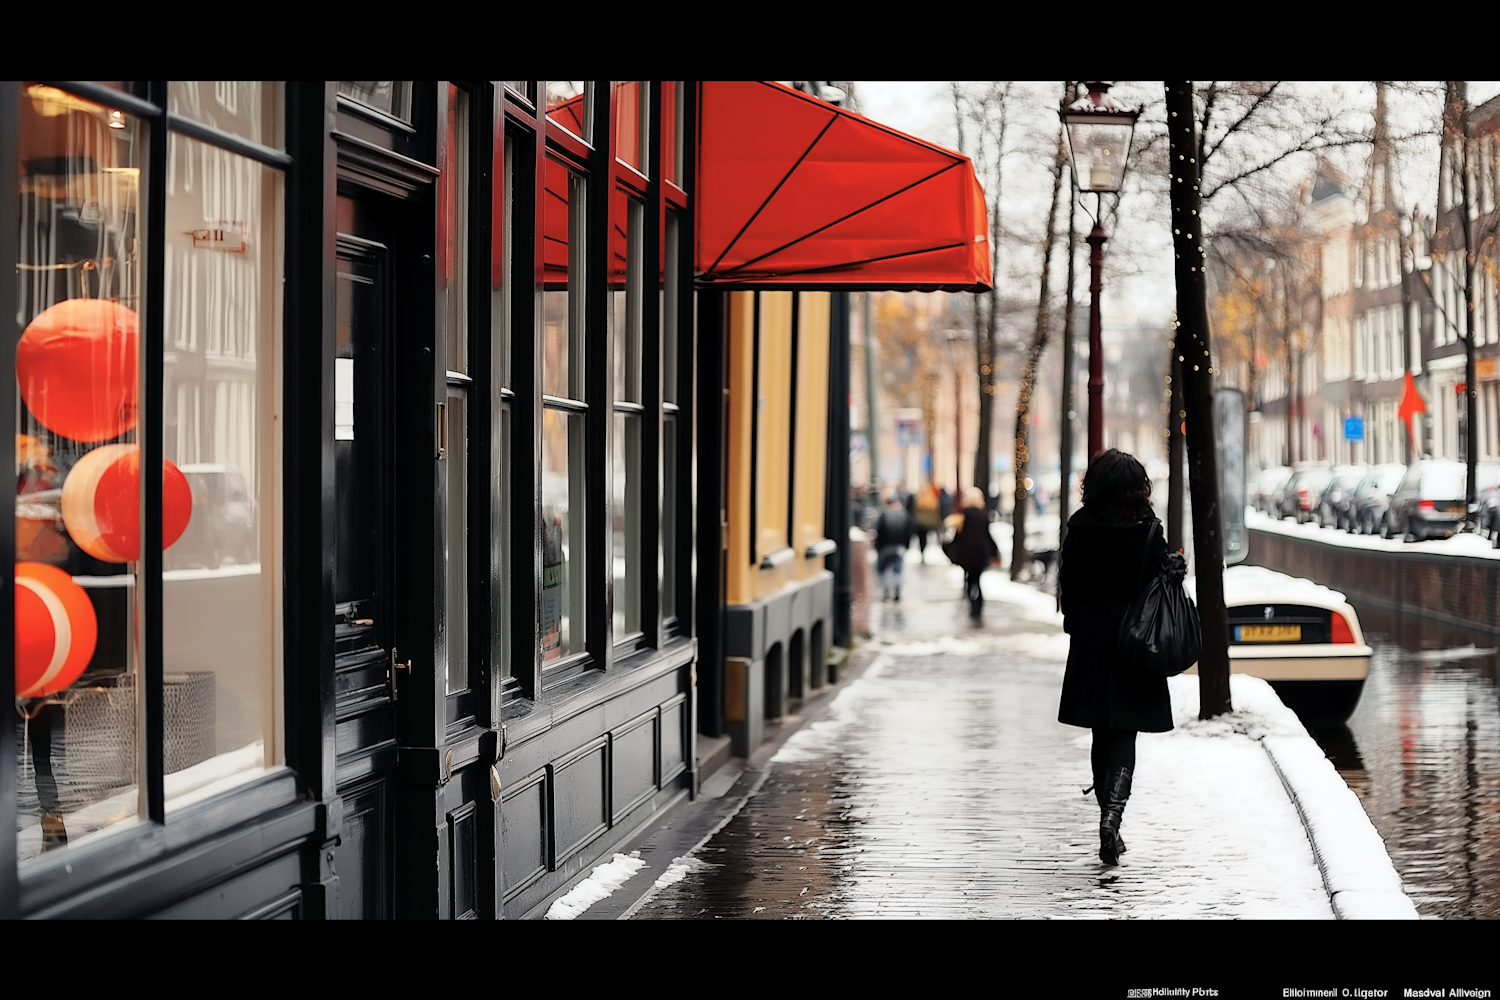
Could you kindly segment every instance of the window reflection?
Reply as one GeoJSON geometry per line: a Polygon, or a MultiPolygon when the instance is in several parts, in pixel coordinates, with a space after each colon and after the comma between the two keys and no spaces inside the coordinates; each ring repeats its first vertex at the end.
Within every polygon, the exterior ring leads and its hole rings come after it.
{"type": "Polygon", "coordinates": [[[542,511],[543,589],[540,597],[542,658],[544,665],[584,650],[583,547],[582,519],[584,512],[584,415],[549,408],[543,411],[542,472],[542,511]]]}
{"type": "Polygon", "coordinates": [[[372,109],[406,122],[411,122],[411,81],[339,81],[338,93],[372,109]]]}
{"type": "Polygon", "coordinates": [[[275,457],[275,378],[281,305],[280,254],[282,221],[280,172],[234,153],[176,134],[169,136],[165,255],[163,448],[165,457],[183,471],[192,495],[192,515],[180,540],[163,554],[163,659],[166,678],[168,803],[258,771],[272,762],[275,674],[279,574],[274,571],[274,524],[268,522],[278,477],[275,457]]]}
{"type": "Polygon", "coordinates": [[[584,180],[556,161],[549,158],[546,162],[546,183],[544,216],[543,393],[555,396],[580,396],[574,385],[581,380],[583,306],[583,260],[584,180]]]}
{"type": "Polygon", "coordinates": [[[591,120],[592,116],[593,87],[591,82],[579,81],[547,81],[547,118],[585,141],[592,141],[591,120]]]}
{"type": "MultiPolygon", "coordinates": [[[[17,390],[15,624],[15,731],[18,857],[23,862],[87,839],[91,834],[134,818],[141,810],[138,780],[139,658],[134,564],[140,553],[138,384],[142,261],[141,190],[148,127],[134,118],[42,84],[22,87],[17,130],[19,203],[18,310],[24,329],[16,353],[17,390]]],[[[183,510],[179,505],[172,528],[178,532],[183,510]]]]}
{"type": "Polygon", "coordinates": [[[647,87],[644,81],[614,81],[612,85],[612,98],[615,133],[616,157],[621,161],[641,172],[646,172],[645,151],[648,147],[647,87]]]}
{"type": "Polygon", "coordinates": [[[170,112],[258,143],[276,148],[284,148],[280,125],[280,84],[276,82],[252,81],[174,81],[169,84],[168,107],[170,112]]]}

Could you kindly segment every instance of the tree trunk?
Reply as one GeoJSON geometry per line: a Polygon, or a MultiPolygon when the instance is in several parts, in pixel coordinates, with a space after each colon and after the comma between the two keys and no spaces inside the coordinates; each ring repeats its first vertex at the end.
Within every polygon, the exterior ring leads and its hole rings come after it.
{"type": "Polygon", "coordinates": [[[1445,143],[1457,140],[1458,157],[1459,198],[1456,207],[1463,240],[1464,318],[1461,333],[1465,351],[1465,402],[1466,530],[1474,532],[1476,525],[1478,430],[1476,364],[1476,348],[1474,334],[1476,257],[1473,246],[1473,227],[1470,221],[1471,195],[1469,173],[1469,116],[1465,81],[1449,81],[1445,88],[1445,143]]]}
{"type": "Polygon", "coordinates": [[[1227,622],[1223,585],[1223,558],[1218,461],[1213,414],[1212,357],[1206,302],[1205,254],[1203,244],[1192,82],[1169,82],[1165,84],[1169,142],[1171,221],[1174,233],[1177,329],[1175,338],[1182,361],[1192,511],[1198,606],[1202,625],[1202,652],[1199,659],[1200,717],[1206,719],[1231,711],[1227,622]]]}
{"type": "Polygon", "coordinates": [[[1036,323],[1026,356],[1018,388],[1015,430],[1014,476],[1015,480],[1011,574],[1013,580],[1023,579],[1029,571],[1030,559],[1025,546],[1025,526],[1029,493],[1025,485],[1029,463],[1028,441],[1031,418],[1031,401],[1037,364],[1048,340],[1050,281],[1053,251],[1056,240],[1056,221],[1063,169],[1067,161],[1067,147],[1060,133],[1054,161],[1052,190],[1043,243],[1043,255],[1036,323]]]}
{"type": "Polygon", "coordinates": [[[1169,469],[1167,511],[1167,542],[1169,550],[1174,552],[1183,550],[1183,433],[1184,407],[1182,365],[1177,359],[1180,353],[1178,339],[1175,335],[1170,344],[1169,369],[1171,382],[1168,394],[1168,417],[1167,421],[1169,469]]]}
{"type": "Polygon", "coordinates": [[[989,498],[991,484],[994,375],[993,358],[994,317],[995,307],[992,289],[991,293],[974,293],[976,365],[976,380],[978,399],[978,421],[972,481],[989,498]],[[983,308],[983,300],[988,295],[990,300],[988,309],[983,308]]]}

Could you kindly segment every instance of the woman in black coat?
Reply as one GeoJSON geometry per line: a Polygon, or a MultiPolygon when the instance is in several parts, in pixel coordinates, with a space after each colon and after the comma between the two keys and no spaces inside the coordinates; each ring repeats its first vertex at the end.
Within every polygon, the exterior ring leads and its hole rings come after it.
{"type": "Polygon", "coordinates": [[[1117,640],[1120,623],[1135,597],[1167,555],[1164,537],[1150,505],[1151,484],[1142,465],[1132,456],[1112,449],[1100,454],[1088,468],[1083,482],[1083,506],[1071,517],[1060,558],[1059,584],[1065,632],[1071,637],[1058,718],[1062,723],[1091,729],[1094,790],[1101,812],[1099,856],[1104,863],[1114,865],[1126,848],[1118,832],[1135,768],[1136,732],[1166,732],[1173,728],[1167,680],[1130,669],[1118,661],[1117,640]]]}
{"type": "Polygon", "coordinates": [[[977,616],[982,612],[984,600],[980,583],[983,572],[992,565],[997,565],[1000,557],[999,549],[989,529],[989,515],[984,506],[983,492],[971,486],[965,491],[961,517],[954,540],[947,549],[950,561],[963,568],[965,575],[965,595],[969,602],[971,614],[977,616]]]}

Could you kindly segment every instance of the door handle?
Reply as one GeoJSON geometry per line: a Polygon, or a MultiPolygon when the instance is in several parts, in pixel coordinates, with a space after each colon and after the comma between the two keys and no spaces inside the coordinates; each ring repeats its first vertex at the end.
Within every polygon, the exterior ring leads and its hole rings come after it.
{"type": "Polygon", "coordinates": [[[392,646],[391,653],[391,668],[389,673],[390,697],[393,702],[398,699],[398,690],[396,682],[396,671],[405,670],[410,677],[412,666],[410,658],[404,662],[399,661],[397,649],[392,646]]]}
{"type": "Polygon", "coordinates": [[[437,413],[437,423],[438,459],[445,459],[447,441],[446,414],[446,407],[444,403],[438,403],[436,407],[437,413]]]}

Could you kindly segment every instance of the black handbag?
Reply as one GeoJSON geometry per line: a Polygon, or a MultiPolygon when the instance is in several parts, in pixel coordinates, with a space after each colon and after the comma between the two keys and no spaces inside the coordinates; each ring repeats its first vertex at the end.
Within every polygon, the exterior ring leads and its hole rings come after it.
{"type": "MultiPolygon", "coordinates": [[[[1184,589],[1185,562],[1179,553],[1169,555],[1146,581],[1121,622],[1117,643],[1118,654],[1125,665],[1150,675],[1164,678],[1182,673],[1197,662],[1202,650],[1201,624],[1196,606],[1184,589]]],[[[1156,521],[1146,543],[1141,572],[1145,572],[1156,536],[1161,532],[1161,523],[1156,521]]]]}

